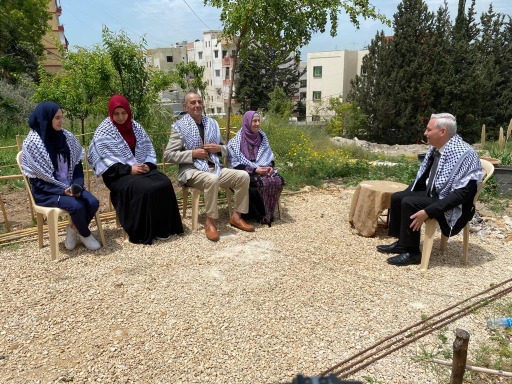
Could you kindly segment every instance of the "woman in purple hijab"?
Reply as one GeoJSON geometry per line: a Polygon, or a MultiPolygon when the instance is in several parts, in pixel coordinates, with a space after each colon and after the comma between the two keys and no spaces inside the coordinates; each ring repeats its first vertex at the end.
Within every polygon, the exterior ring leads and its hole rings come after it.
{"type": "Polygon", "coordinates": [[[249,198],[250,200],[248,213],[243,215],[244,219],[252,219],[270,226],[274,218],[274,211],[284,186],[284,179],[277,172],[275,168],[274,156],[269,144],[268,139],[264,132],[260,130],[260,117],[258,113],[254,111],[248,111],[243,115],[242,127],[233,138],[229,141],[228,146],[231,164],[233,168],[247,171],[250,176],[249,198]]]}

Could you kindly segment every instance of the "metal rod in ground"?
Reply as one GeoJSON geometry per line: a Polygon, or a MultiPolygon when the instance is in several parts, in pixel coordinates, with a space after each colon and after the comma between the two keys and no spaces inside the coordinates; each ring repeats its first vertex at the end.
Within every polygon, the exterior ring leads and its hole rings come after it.
{"type": "Polygon", "coordinates": [[[456,329],[456,336],[455,340],[453,344],[453,360],[451,376],[450,380],[450,384],[462,384],[464,375],[467,358],[467,353],[470,335],[466,330],[460,329],[456,329]]]}
{"type": "MultiPolygon", "coordinates": [[[[511,377],[512,379],[512,372],[508,372],[506,371],[489,369],[489,368],[470,366],[472,365],[466,365],[465,368],[466,370],[484,373],[496,375],[504,377],[511,377]]],[[[434,358],[430,360],[430,361],[437,364],[448,366],[452,366],[452,362],[444,360],[434,358]]]]}

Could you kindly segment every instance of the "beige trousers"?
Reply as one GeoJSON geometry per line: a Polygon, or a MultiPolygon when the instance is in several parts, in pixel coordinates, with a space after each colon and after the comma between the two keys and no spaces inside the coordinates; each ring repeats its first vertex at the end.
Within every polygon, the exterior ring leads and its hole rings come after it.
{"type": "Polygon", "coordinates": [[[203,191],[207,216],[217,220],[219,216],[217,203],[219,187],[226,188],[231,188],[234,190],[235,210],[240,213],[248,213],[249,201],[248,193],[250,180],[249,175],[246,171],[230,169],[231,168],[222,168],[220,176],[212,172],[209,173],[201,171],[197,171],[193,174],[192,178],[187,181],[186,186],[192,187],[203,191]]]}

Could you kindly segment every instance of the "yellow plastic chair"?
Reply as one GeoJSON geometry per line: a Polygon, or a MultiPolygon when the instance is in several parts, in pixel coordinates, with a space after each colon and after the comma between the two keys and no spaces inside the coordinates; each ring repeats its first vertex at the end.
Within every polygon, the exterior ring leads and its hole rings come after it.
{"type": "MultiPolygon", "coordinates": [[[[192,220],[192,229],[193,231],[197,230],[198,226],[199,202],[199,197],[204,191],[191,187],[183,186],[182,188],[183,202],[182,200],[183,210],[183,218],[186,218],[187,207],[188,203],[188,197],[190,192],[192,195],[191,205],[192,207],[192,212],[191,216],[192,220]]],[[[228,188],[222,188],[221,186],[220,190],[225,192],[228,208],[229,215],[231,216],[231,198],[232,200],[231,190],[228,188]]]]}
{"type": "MultiPolygon", "coordinates": [[[[38,235],[39,248],[43,248],[43,231],[44,219],[46,217],[49,237],[51,260],[54,260],[58,258],[59,251],[58,244],[58,222],[59,216],[66,215],[69,213],[62,209],[54,207],[44,207],[36,204],[32,196],[30,183],[27,177],[23,174],[22,169],[21,160],[22,152],[20,151],[17,155],[16,159],[22,175],[29,198],[30,203],[33,210],[36,214],[37,221],[38,235]]],[[[100,217],[98,210],[95,215],[96,222],[102,245],[105,246],[105,239],[100,217]]]]}
{"type": "MultiPolygon", "coordinates": [[[[428,269],[429,261],[433,245],[434,237],[438,222],[434,219],[427,219],[425,222],[425,229],[421,259],[420,270],[424,271],[428,269]]],[[[475,205],[484,185],[494,172],[494,167],[488,160],[480,159],[484,174],[483,182],[479,186],[476,194],[474,198],[474,203],[475,205]]],[[[463,230],[463,255],[464,263],[467,264],[468,259],[469,237],[469,230],[470,222],[468,222],[463,230]]],[[[443,252],[446,250],[448,238],[442,234],[441,236],[440,251],[443,252]]]]}

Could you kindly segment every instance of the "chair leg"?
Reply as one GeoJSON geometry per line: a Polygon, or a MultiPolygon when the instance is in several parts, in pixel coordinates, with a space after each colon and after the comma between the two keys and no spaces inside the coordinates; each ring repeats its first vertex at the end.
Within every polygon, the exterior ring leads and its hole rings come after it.
{"type": "Polygon", "coordinates": [[[281,219],[281,204],[280,197],[277,202],[277,206],[278,218],[281,219]]]}
{"type": "Polygon", "coordinates": [[[95,215],[95,218],[99,234],[102,246],[105,247],[106,244],[105,237],[104,233],[100,216],[99,212],[97,211],[95,215]]]}
{"type": "Polygon", "coordinates": [[[39,248],[43,248],[43,234],[44,218],[42,214],[41,213],[37,213],[36,216],[37,223],[38,237],[39,248]]]}
{"type": "Polygon", "coordinates": [[[468,262],[468,258],[469,238],[469,221],[464,228],[463,233],[463,254],[464,264],[467,264],[468,262]]]}
{"type": "Polygon", "coordinates": [[[199,198],[201,191],[193,188],[192,193],[192,229],[193,231],[197,230],[198,226],[198,222],[199,204],[199,198]]]}
{"type": "Polygon", "coordinates": [[[447,248],[448,237],[441,235],[440,251],[443,252],[445,252],[447,248]]]}
{"type": "Polygon", "coordinates": [[[58,229],[58,215],[57,210],[50,212],[47,217],[48,225],[49,238],[50,246],[51,260],[57,260],[59,252],[58,229]]]}
{"type": "Polygon", "coordinates": [[[182,209],[183,213],[182,216],[185,220],[186,216],[188,201],[188,188],[186,187],[182,187],[182,196],[183,194],[182,201],[182,209]]]}
{"type": "Polygon", "coordinates": [[[228,188],[225,189],[226,198],[228,209],[229,217],[231,217],[232,211],[232,194],[230,189],[228,188]]]}
{"type": "Polygon", "coordinates": [[[425,231],[424,236],[422,253],[421,260],[420,270],[424,271],[428,269],[429,261],[433,245],[433,244],[437,220],[429,220],[425,222],[425,231]]]}

